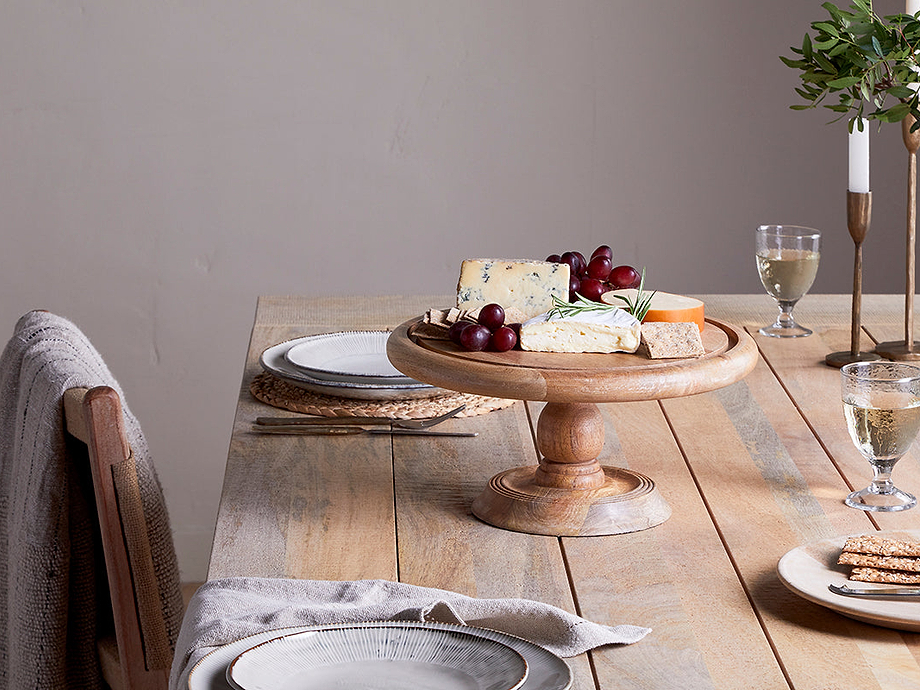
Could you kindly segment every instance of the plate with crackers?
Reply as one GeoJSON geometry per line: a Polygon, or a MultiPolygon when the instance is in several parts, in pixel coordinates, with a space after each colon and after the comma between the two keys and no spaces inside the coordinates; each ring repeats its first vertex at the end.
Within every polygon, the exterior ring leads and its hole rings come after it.
{"type": "Polygon", "coordinates": [[[920,585],[920,530],[903,530],[835,537],[801,546],[786,553],[779,562],[777,569],[781,582],[793,592],[810,601],[862,622],[903,630],[920,632],[920,598],[848,597],[829,591],[830,584],[839,587],[857,584],[863,589],[882,590],[899,587],[920,585]]]}

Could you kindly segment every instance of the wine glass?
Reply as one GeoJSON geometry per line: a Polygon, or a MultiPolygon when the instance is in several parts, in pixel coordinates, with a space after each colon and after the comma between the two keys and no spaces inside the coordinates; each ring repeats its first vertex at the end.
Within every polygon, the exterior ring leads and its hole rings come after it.
{"type": "Polygon", "coordinates": [[[892,468],[908,450],[920,429],[920,368],[909,364],[884,361],[849,363],[841,368],[844,413],[851,438],[858,449],[873,467],[874,478],[867,488],[849,494],[845,500],[846,505],[868,511],[899,511],[913,508],[918,503],[914,496],[895,487],[891,480],[892,468]]]}
{"type": "Polygon", "coordinates": [[[777,337],[802,337],[810,335],[812,331],[797,324],[793,317],[793,308],[811,287],[818,270],[820,231],[805,227],[786,225],[760,225],[756,231],[756,261],[759,275],[764,288],[778,302],[779,312],[775,324],[758,329],[762,335],[777,337]]]}

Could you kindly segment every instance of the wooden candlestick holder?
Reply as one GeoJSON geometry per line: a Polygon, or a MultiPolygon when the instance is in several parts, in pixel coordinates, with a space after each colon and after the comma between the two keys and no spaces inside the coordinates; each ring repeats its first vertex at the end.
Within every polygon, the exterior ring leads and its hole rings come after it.
{"type": "Polygon", "coordinates": [[[902,139],[908,151],[908,193],[907,216],[906,277],[905,306],[905,331],[904,340],[879,343],[875,351],[885,358],[902,361],[911,361],[920,360],[920,343],[913,340],[913,307],[915,287],[916,204],[917,172],[917,152],[920,147],[920,131],[910,132],[915,120],[912,116],[902,121],[902,139]]]}
{"type": "Polygon", "coordinates": [[[854,273],[851,318],[851,346],[849,351],[841,351],[828,354],[825,359],[826,364],[839,368],[849,363],[860,361],[869,361],[881,359],[878,354],[860,351],[861,322],[862,272],[862,245],[869,229],[871,218],[871,191],[866,193],[847,191],[847,220],[848,230],[855,245],[854,273]]]}

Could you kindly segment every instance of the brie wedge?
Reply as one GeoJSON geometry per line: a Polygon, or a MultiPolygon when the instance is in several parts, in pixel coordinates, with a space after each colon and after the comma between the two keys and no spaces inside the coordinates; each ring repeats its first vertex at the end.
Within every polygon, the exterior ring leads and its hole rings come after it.
{"type": "Polygon", "coordinates": [[[560,317],[556,316],[550,317],[545,313],[532,318],[522,325],[520,333],[520,344],[522,349],[530,351],[576,353],[592,352],[597,353],[626,352],[635,352],[640,344],[641,325],[638,320],[623,309],[612,309],[607,311],[597,312],[585,312],[577,316],[560,317]]]}

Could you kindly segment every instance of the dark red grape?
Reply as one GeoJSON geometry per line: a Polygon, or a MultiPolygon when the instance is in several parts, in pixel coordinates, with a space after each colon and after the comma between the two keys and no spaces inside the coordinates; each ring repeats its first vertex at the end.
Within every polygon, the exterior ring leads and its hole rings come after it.
{"type": "Polygon", "coordinates": [[[460,334],[465,327],[472,323],[468,321],[457,321],[451,325],[448,331],[448,335],[451,341],[460,346],[460,334]]]}
{"type": "Polygon", "coordinates": [[[613,252],[611,248],[607,245],[601,245],[595,249],[591,256],[592,259],[598,256],[605,256],[612,261],[613,256],[613,252]]]}
{"type": "Polygon", "coordinates": [[[582,269],[582,266],[575,252],[566,252],[561,255],[561,263],[565,263],[569,265],[570,269],[570,274],[577,277],[580,273],[582,269]]]}
{"type": "Polygon", "coordinates": [[[587,267],[587,261],[582,253],[578,251],[574,251],[573,253],[578,260],[579,264],[578,272],[580,276],[584,273],[587,267]]]}
{"type": "Polygon", "coordinates": [[[460,332],[460,344],[465,350],[472,351],[480,351],[485,350],[489,343],[491,337],[491,333],[488,328],[480,324],[470,324],[460,332]]]}
{"type": "Polygon", "coordinates": [[[638,288],[641,281],[641,276],[635,268],[627,265],[622,265],[612,269],[608,277],[608,281],[614,289],[638,288]]]}
{"type": "Polygon", "coordinates": [[[517,343],[517,336],[514,330],[506,326],[501,326],[492,334],[490,343],[491,349],[501,352],[505,352],[514,348],[517,343]]]}
{"type": "Polygon", "coordinates": [[[547,262],[558,263],[562,263],[561,256],[558,254],[550,254],[546,259],[547,262]]]}
{"type": "Polygon", "coordinates": [[[498,304],[492,303],[484,306],[480,309],[478,320],[480,324],[486,327],[493,332],[504,324],[505,314],[504,309],[498,304]]]}
{"type": "Polygon", "coordinates": [[[608,291],[608,289],[605,283],[599,280],[591,278],[587,278],[583,280],[582,279],[579,293],[587,299],[599,302],[601,295],[608,291]]]}
{"type": "Polygon", "coordinates": [[[599,255],[592,258],[587,267],[587,277],[601,281],[606,281],[612,269],[612,262],[607,256],[599,255]]]}
{"type": "Polygon", "coordinates": [[[575,274],[570,275],[569,290],[569,301],[573,303],[576,299],[576,293],[580,290],[581,282],[579,278],[575,274]]]}

